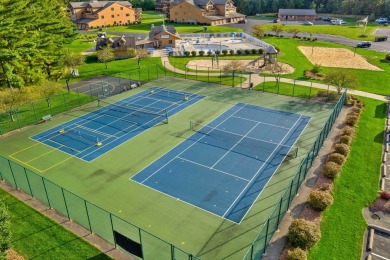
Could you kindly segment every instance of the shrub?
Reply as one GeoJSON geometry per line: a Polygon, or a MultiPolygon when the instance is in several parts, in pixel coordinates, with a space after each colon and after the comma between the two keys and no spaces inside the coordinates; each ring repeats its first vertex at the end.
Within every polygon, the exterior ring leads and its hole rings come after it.
{"type": "Polygon", "coordinates": [[[380,197],[385,200],[390,200],[390,191],[383,191],[380,193],[380,197]]]}
{"type": "Polygon", "coordinates": [[[252,54],[256,54],[257,52],[257,50],[256,49],[252,49],[251,52],[252,54]]]}
{"type": "Polygon", "coordinates": [[[306,260],[307,258],[307,252],[302,249],[298,247],[291,250],[288,250],[287,255],[287,260],[306,260]]]}
{"type": "Polygon", "coordinates": [[[359,108],[363,108],[365,105],[365,103],[359,99],[357,99],[356,102],[356,106],[359,108]]]}
{"type": "Polygon", "coordinates": [[[358,121],[359,117],[355,115],[350,115],[346,118],[345,123],[351,126],[354,126],[358,121]]]}
{"type": "Polygon", "coordinates": [[[331,179],[335,179],[337,177],[341,170],[341,166],[338,164],[334,162],[327,162],[324,167],[323,170],[323,174],[327,177],[331,179]]]}
{"type": "Polygon", "coordinates": [[[339,95],[337,94],[339,93],[335,92],[332,91],[328,93],[327,98],[328,101],[333,102],[337,100],[338,100],[339,95]]]}
{"type": "Polygon", "coordinates": [[[320,90],[317,92],[317,96],[320,97],[327,97],[328,93],[328,91],[326,90],[320,90]]]}
{"type": "Polygon", "coordinates": [[[244,52],[247,56],[248,55],[251,53],[251,50],[247,49],[245,49],[244,52]]]}
{"type": "Polygon", "coordinates": [[[215,52],[218,56],[219,55],[221,54],[220,50],[215,50],[215,52]]]}
{"type": "Polygon", "coordinates": [[[303,37],[303,40],[306,40],[307,38],[308,37],[303,37]]]}
{"type": "Polygon", "coordinates": [[[322,69],[320,64],[315,64],[311,70],[310,71],[314,74],[318,74],[322,69]]]}
{"type": "Polygon", "coordinates": [[[385,60],[390,61],[390,54],[386,54],[385,60]]]}
{"type": "Polygon", "coordinates": [[[264,52],[264,49],[259,49],[258,52],[261,56],[264,52]]]}
{"type": "Polygon", "coordinates": [[[207,54],[209,56],[213,55],[212,54],[212,51],[208,51],[207,54]]]}
{"type": "Polygon", "coordinates": [[[327,183],[324,184],[319,187],[319,190],[324,191],[330,191],[332,186],[331,184],[327,183]]]}
{"type": "Polygon", "coordinates": [[[318,75],[316,76],[320,77],[324,77],[326,76],[322,73],[320,72],[316,74],[318,75]]]}
{"type": "Polygon", "coordinates": [[[354,132],[354,129],[353,128],[349,126],[345,126],[341,131],[342,135],[349,136],[353,136],[354,132]]]}
{"type": "Polygon", "coordinates": [[[234,50],[229,50],[230,55],[233,55],[234,54],[234,50]]]}
{"type": "Polygon", "coordinates": [[[352,110],[354,114],[360,114],[362,110],[362,108],[358,107],[354,107],[352,110]]]}
{"type": "Polygon", "coordinates": [[[191,51],[192,56],[196,56],[196,51],[191,51]]]}
{"type": "Polygon", "coordinates": [[[333,203],[333,199],[332,195],[327,192],[318,190],[312,190],[307,201],[310,206],[314,209],[318,211],[322,211],[326,209],[326,207],[332,204],[333,203]]]}
{"type": "Polygon", "coordinates": [[[351,141],[351,138],[350,137],[345,135],[346,136],[342,136],[340,139],[340,143],[343,144],[349,145],[351,141]]]}
{"type": "Polygon", "coordinates": [[[349,152],[349,146],[345,144],[338,144],[336,145],[335,146],[335,150],[336,152],[345,156],[347,156],[349,152]]]}
{"type": "Polygon", "coordinates": [[[290,226],[288,231],[287,236],[291,244],[296,247],[300,247],[306,249],[311,247],[319,240],[321,236],[319,228],[313,223],[305,220],[303,219],[295,219],[290,226]]]}
{"type": "Polygon", "coordinates": [[[344,155],[337,153],[331,153],[333,154],[329,155],[328,160],[330,162],[334,162],[340,165],[341,165],[345,162],[345,158],[346,159],[344,155]]]}
{"type": "Polygon", "coordinates": [[[242,50],[238,50],[235,52],[239,55],[242,55],[242,50]]]}
{"type": "Polygon", "coordinates": [[[187,58],[190,54],[190,52],[189,51],[185,51],[184,53],[186,57],[187,55],[187,58]]]}
{"type": "Polygon", "coordinates": [[[352,95],[348,94],[347,93],[345,101],[345,105],[349,105],[351,106],[355,104],[355,100],[352,95]]]}
{"type": "Polygon", "coordinates": [[[276,46],[275,45],[275,49],[279,52],[280,52],[280,48],[276,46]]]}
{"type": "Polygon", "coordinates": [[[228,52],[228,50],[222,50],[222,54],[226,56],[228,52]]]}
{"type": "Polygon", "coordinates": [[[201,50],[200,52],[199,50],[199,56],[204,56],[205,52],[206,51],[201,50]]]}

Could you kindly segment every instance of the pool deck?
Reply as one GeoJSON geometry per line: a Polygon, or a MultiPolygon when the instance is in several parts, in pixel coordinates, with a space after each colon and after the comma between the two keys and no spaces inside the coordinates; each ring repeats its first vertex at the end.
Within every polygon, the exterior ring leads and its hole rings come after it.
{"type": "Polygon", "coordinates": [[[184,46],[185,50],[190,52],[193,51],[200,51],[198,50],[194,49],[193,44],[204,44],[202,45],[212,44],[226,46],[229,48],[227,49],[237,50],[242,49],[240,50],[251,49],[257,49],[261,48],[261,47],[251,42],[246,39],[239,37],[235,37],[234,40],[242,40],[242,42],[238,43],[232,43],[228,41],[233,40],[233,38],[231,37],[219,38],[213,37],[209,38],[195,37],[185,37],[181,39],[183,40],[177,42],[176,45],[175,51],[179,51],[182,45],[184,46]]]}

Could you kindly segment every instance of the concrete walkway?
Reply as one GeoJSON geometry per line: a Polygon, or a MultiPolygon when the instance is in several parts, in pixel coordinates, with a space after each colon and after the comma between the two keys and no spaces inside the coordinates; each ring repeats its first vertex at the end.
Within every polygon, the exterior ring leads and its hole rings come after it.
{"type": "MultiPolygon", "coordinates": [[[[220,76],[220,73],[192,72],[187,72],[177,68],[172,65],[169,61],[168,56],[163,54],[161,57],[162,63],[167,69],[176,73],[181,74],[204,76],[220,76]]],[[[284,78],[280,78],[280,82],[293,84],[301,86],[312,87],[326,90],[330,90],[337,91],[335,87],[325,84],[306,81],[297,81],[293,79],[284,78]]],[[[253,86],[256,86],[264,82],[274,82],[276,81],[274,77],[267,77],[261,76],[257,74],[251,74],[250,77],[247,73],[238,75],[247,79],[242,84],[242,86],[249,87],[249,83],[253,83],[253,86]]],[[[361,91],[357,90],[348,90],[348,93],[354,95],[361,96],[383,101],[388,101],[388,97],[376,94],[361,91]]]]}

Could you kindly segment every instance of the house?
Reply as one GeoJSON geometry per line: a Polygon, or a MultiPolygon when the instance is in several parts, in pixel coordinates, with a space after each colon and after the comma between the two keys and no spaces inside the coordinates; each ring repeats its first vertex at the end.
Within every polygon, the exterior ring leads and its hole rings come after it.
{"type": "Polygon", "coordinates": [[[279,9],[278,16],[279,19],[282,20],[304,21],[312,21],[316,19],[317,17],[316,11],[313,9],[279,9]]]}
{"type": "Polygon", "coordinates": [[[77,28],[86,30],[94,28],[119,25],[132,24],[140,22],[142,11],[141,9],[133,9],[131,3],[127,1],[103,1],[91,0],[88,2],[70,2],[68,5],[68,10],[70,14],[71,19],[77,28]]]}
{"type": "Polygon", "coordinates": [[[137,42],[135,36],[123,36],[121,37],[108,37],[110,38],[101,37],[97,38],[96,45],[96,51],[98,51],[106,47],[110,47],[113,49],[114,53],[116,59],[127,58],[129,57],[128,53],[128,49],[131,48],[145,48],[152,47],[152,42],[143,40],[137,42]]]}
{"type": "Polygon", "coordinates": [[[174,0],[157,0],[155,6],[155,11],[159,12],[163,14],[168,18],[169,16],[170,5],[172,4],[174,0]]]}
{"type": "Polygon", "coordinates": [[[245,20],[245,15],[236,12],[236,8],[234,5],[233,0],[176,0],[170,5],[169,16],[169,20],[174,22],[187,23],[215,25],[234,23],[236,23],[242,20],[245,20]]]}
{"type": "Polygon", "coordinates": [[[175,47],[176,41],[181,39],[175,28],[172,26],[168,26],[163,25],[159,26],[156,26],[152,27],[150,32],[149,33],[149,41],[153,42],[153,44],[155,48],[166,47],[175,47]]]}

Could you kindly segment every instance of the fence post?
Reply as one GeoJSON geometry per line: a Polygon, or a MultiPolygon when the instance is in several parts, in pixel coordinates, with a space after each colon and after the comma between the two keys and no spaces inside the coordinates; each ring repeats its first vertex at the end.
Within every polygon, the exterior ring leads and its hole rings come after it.
{"type": "MultiPolygon", "coordinates": [[[[113,224],[112,215],[110,212],[108,212],[110,216],[111,227],[112,229],[112,234],[114,234],[113,231],[114,233],[114,228],[113,224]]],[[[115,235],[113,235],[114,241],[114,247],[116,248],[117,245],[115,235]]]]}
{"type": "Polygon", "coordinates": [[[282,206],[283,201],[283,197],[281,197],[280,202],[280,204],[278,216],[277,225],[279,225],[280,221],[280,215],[282,214],[280,214],[282,206]]]}
{"type": "MultiPolygon", "coordinates": [[[[156,63],[156,74],[157,80],[159,78],[158,71],[158,66],[156,63]]],[[[165,75],[166,77],[166,70],[164,66],[165,75]]]]}
{"type": "Polygon", "coordinates": [[[197,64],[196,66],[196,76],[195,74],[196,78],[197,81],[197,77],[198,74],[197,70],[198,72],[197,68],[197,64]]]}
{"type": "Polygon", "coordinates": [[[234,87],[235,76],[235,72],[233,69],[232,74],[232,87],[234,87]]]}
{"type": "Polygon", "coordinates": [[[21,126],[18,115],[18,111],[16,108],[16,113],[15,113],[18,125],[18,128],[21,129],[21,126]]]}
{"type": "Polygon", "coordinates": [[[148,73],[148,81],[150,81],[150,70],[148,65],[147,69],[148,73]]]}
{"type": "Polygon", "coordinates": [[[32,104],[33,111],[34,113],[34,117],[37,124],[38,121],[35,109],[34,102],[30,103],[32,104]]]}
{"type": "Polygon", "coordinates": [[[140,72],[141,69],[139,67],[138,72],[138,81],[141,81],[140,72]]]}
{"type": "Polygon", "coordinates": [[[174,253],[174,246],[175,245],[171,244],[171,259],[174,260],[175,260],[174,253]]]}
{"type": "Polygon", "coordinates": [[[269,222],[270,219],[268,218],[267,220],[266,231],[264,245],[263,249],[263,253],[265,253],[265,252],[267,245],[268,234],[269,222]]]}
{"type": "Polygon", "coordinates": [[[77,90],[78,102],[80,108],[81,104],[80,95],[78,88],[77,90]]]}
{"type": "Polygon", "coordinates": [[[309,93],[309,99],[311,99],[312,83],[312,80],[311,83],[309,93]]]}
{"type": "Polygon", "coordinates": [[[48,205],[51,210],[52,207],[51,206],[49,197],[47,191],[45,182],[43,177],[41,177],[45,192],[47,199],[48,205]]]}
{"type": "Polygon", "coordinates": [[[33,194],[30,183],[27,173],[26,168],[22,167],[24,168],[24,170],[26,178],[29,188],[31,196],[34,197],[33,194]]]}
{"type": "Polygon", "coordinates": [[[90,232],[93,233],[91,223],[90,224],[90,219],[87,205],[87,201],[85,200],[84,199],[84,203],[87,216],[88,224],[90,232]]]}
{"type": "Polygon", "coordinates": [[[64,104],[65,106],[65,110],[68,111],[66,100],[65,95],[65,93],[63,93],[64,104]]]}
{"type": "Polygon", "coordinates": [[[219,82],[220,86],[221,84],[221,79],[222,75],[221,74],[221,69],[220,69],[219,82]]]}
{"type": "Polygon", "coordinates": [[[291,202],[291,196],[293,188],[293,184],[294,180],[292,179],[290,186],[289,198],[288,203],[288,208],[290,206],[291,202]]]}
{"type": "Polygon", "coordinates": [[[11,174],[13,178],[13,179],[16,189],[18,189],[18,184],[17,186],[16,180],[14,176],[14,175],[10,162],[10,160],[8,160],[9,168],[10,168],[11,174]]]}
{"type": "Polygon", "coordinates": [[[144,254],[143,249],[142,241],[141,230],[142,229],[138,228],[139,232],[139,239],[141,247],[141,251],[142,255],[144,254]]]}
{"type": "Polygon", "coordinates": [[[209,66],[208,68],[208,83],[210,83],[209,76],[210,78],[209,73],[210,75],[209,66]]]}
{"type": "Polygon", "coordinates": [[[252,243],[251,247],[250,251],[251,251],[250,255],[250,259],[252,260],[253,258],[254,246],[252,243]]]}
{"type": "Polygon", "coordinates": [[[66,199],[64,194],[64,190],[62,187],[61,189],[63,197],[66,210],[68,218],[70,221],[70,217],[67,204],[66,199]]]}

